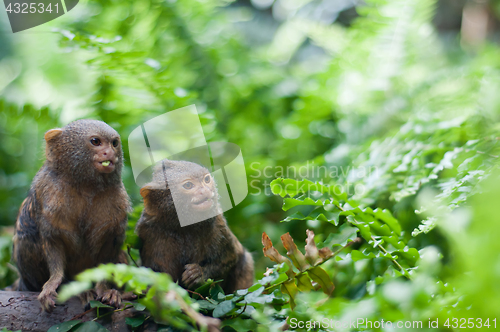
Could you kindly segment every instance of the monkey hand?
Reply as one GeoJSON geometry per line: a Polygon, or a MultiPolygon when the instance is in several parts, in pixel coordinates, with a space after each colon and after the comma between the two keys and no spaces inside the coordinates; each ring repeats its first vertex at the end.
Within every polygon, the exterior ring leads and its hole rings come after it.
{"type": "Polygon", "coordinates": [[[100,301],[105,304],[110,305],[116,308],[119,308],[121,304],[121,295],[118,290],[112,289],[107,289],[105,290],[97,291],[97,296],[96,300],[100,301]]]}
{"type": "Polygon", "coordinates": [[[182,282],[186,287],[190,289],[204,282],[205,280],[203,274],[202,267],[198,264],[189,264],[185,265],[185,270],[182,275],[182,282]]]}
{"type": "Polygon", "coordinates": [[[112,289],[108,289],[100,296],[97,299],[105,304],[111,305],[112,306],[116,308],[119,308],[121,304],[121,295],[118,290],[112,289]]]}
{"type": "Polygon", "coordinates": [[[79,296],[81,302],[84,306],[86,312],[88,310],[91,308],[90,305],[90,301],[95,300],[95,299],[97,295],[94,289],[83,292],[79,296]]]}
{"type": "Polygon", "coordinates": [[[120,308],[122,298],[120,292],[114,289],[110,289],[105,281],[104,281],[97,283],[97,284],[95,288],[97,295],[96,300],[101,301],[102,303],[110,305],[116,308],[120,308]]]}
{"type": "Polygon", "coordinates": [[[53,287],[49,285],[46,288],[46,284],[38,297],[38,299],[41,305],[43,310],[46,312],[52,312],[55,307],[55,300],[57,296],[56,289],[58,287],[53,287]]]}

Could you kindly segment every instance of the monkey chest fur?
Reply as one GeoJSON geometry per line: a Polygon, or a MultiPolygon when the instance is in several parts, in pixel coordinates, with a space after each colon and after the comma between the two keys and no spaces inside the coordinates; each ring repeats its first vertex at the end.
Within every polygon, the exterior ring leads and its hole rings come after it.
{"type": "Polygon", "coordinates": [[[114,262],[119,254],[120,248],[124,240],[127,216],[127,200],[116,199],[124,194],[119,190],[108,190],[92,195],[74,190],[67,190],[67,194],[58,202],[48,202],[44,208],[44,216],[49,222],[49,226],[42,230],[41,235],[52,242],[55,250],[63,250],[65,257],[65,272],[69,278],[88,268],[94,267],[101,263],[114,262]]]}
{"type": "Polygon", "coordinates": [[[151,225],[151,228],[148,227],[140,228],[139,235],[143,242],[143,246],[141,250],[141,257],[145,266],[150,267],[156,271],[166,272],[171,275],[174,281],[180,280],[187,264],[198,264],[202,267],[215,261],[219,261],[229,253],[234,252],[235,248],[229,237],[226,237],[224,233],[217,229],[217,225],[207,225],[204,227],[200,225],[188,226],[173,230],[157,228],[151,225]]]}

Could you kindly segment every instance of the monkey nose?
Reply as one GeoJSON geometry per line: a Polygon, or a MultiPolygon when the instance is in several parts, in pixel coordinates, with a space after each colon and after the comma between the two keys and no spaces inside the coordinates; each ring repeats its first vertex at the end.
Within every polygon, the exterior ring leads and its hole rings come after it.
{"type": "Polygon", "coordinates": [[[107,149],[103,151],[102,150],[102,155],[105,156],[106,156],[114,155],[114,153],[111,149],[107,149]]]}
{"type": "Polygon", "coordinates": [[[103,150],[101,154],[102,156],[103,157],[114,158],[114,152],[110,150],[106,149],[107,150],[103,150]]]}

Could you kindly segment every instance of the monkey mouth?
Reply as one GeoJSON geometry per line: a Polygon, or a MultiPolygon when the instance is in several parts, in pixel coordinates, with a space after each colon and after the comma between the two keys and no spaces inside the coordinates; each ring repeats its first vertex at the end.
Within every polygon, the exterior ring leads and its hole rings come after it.
{"type": "Polygon", "coordinates": [[[95,163],[97,170],[102,173],[109,173],[113,172],[115,168],[115,164],[110,160],[104,160],[95,163]]]}
{"type": "Polygon", "coordinates": [[[210,197],[206,197],[202,199],[201,200],[192,202],[192,205],[194,209],[201,211],[206,210],[212,207],[213,203],[213,201],[210,197]]]}

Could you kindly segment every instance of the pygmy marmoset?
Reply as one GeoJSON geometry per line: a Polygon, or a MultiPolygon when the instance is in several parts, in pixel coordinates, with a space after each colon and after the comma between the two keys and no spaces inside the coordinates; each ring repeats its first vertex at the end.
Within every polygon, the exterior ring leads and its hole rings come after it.
{"type": "MultiPolygon", "coordinates": [[[[19,291],[41,291],[38,298],[44,310],[50,312],[55,305],[56,290],[64,280],[70,280],[78,273],[103,263],[116,263],[123,259],[121,248],[124,241],[127,222],[127,213],[130,209],[130,202],[121,179],[123,156],[119,134],[112,128],[103,122],[94,120],[77,120],[60,129],[52,129],[45,133],[46,149],[46,161],[33,180],[28,196],[22,204],[16,223],[13,254],[20,276],[19,291]]],[[[121,299],[120,294],[103,282],[96,285],[95,291],[98,299],[119,307],[121,299]]]]}
{"type": "Polygon", "coordinates": [[[140,252],[143,265],[156,271],[165,272],[171,275],[174,281],[179,281],[183,287],[194,288],[210,278],[214,280],[223,279],[221,286],[226,293],[231,293],[238,289],[249,288],[253,282],[254,267],[252,257],[230,230],[219,206],[217,189],[213,178],[206,168],[192,162],[164,160],[154,167],[153,181],[145,185],[140,191],[145,206],[140,219],[136,227],[136,231],[143,244],[140,252]],[[203,221],[182,227],[179,222],[178,213],[203,221]],[[211,217],[204,220],[203,215],[211,217]]]}

